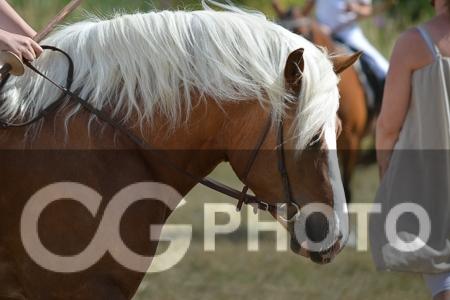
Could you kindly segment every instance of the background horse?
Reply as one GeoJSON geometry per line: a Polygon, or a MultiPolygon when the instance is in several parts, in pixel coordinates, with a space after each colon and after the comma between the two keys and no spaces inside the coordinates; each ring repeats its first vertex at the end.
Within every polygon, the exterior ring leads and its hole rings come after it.
{"type": "MultiPolygon", "coordinates": [[[[31,127],[1,131],[2,169],[0,176],[0,298],[21,299],[130,299],[138,288],[157,246],[157,230],[150,225],[164,224],[174,206],[198,183],[178,170],[184,170],[199,177],[207,176],[220,162],[229,162],[237,176],[260,198],[270,205],[289,204],[291,197],[300,208],[310,203],[321,203],[331,207],[336,216],[334,224],[314,215],[307,219],[306,230],[312,241],[318,241],[330,231],[334,239],[320,250],[310,251],[295,238],[295,222],[285,224],[291,235],[291,249],[319,263],[329,262],[342,247],[347,235],[347,220],[344,195],[335,153],[338,100],[337,77],[326,54],[302,38],[268,21],[262,15],[245,13],[231,7],[235,12],[217,12],[209,10],[193,12],[163,12],[120,16],[110,20],[90,20],[66,27],[44,42],[62,48],[73,57],[75,64],[72,87],[93,106],[111,116],[153,148],[143,149],[128,137],[97,118],[72,101],[46,115],[45,119],[31,127]],[[64,271],[64,260],[92,248],[94,240],[99,248],[109,245],[109,250],[90,266],[80,258],[74,269],[64,271]],[[135,198],[144,200],[130,206],[122,218],[112,220],[115,226],[101,226],[112,205],[123,205],[112,200],[118,193],[127,200],[135,198]],[[44,266],[24,244],[23,238],[38,233],[42,244],[56,255],[44,266]],[[32,198],[39,205],[46,201],[62,198],[43,210],[36,232],[24,230],[32,220],[21,217],[25,210],[32,215],[37,212],[28,206],[32,198]],[[125,253],[146,258],[136,263],[117,260],[125,253]],[[252,157],[266,123],[270,125],[257,155],[252,157]],[[116,225],[124,244],[115,244],[113,234],[116,225]],[[151,182],[164,184],[153,190],[141,182],[151,182]],[[162,203],[157,196],[173,198],[170,206],[162,203]],[[283,156],[286,168],[279,170],[279,155],[283,156]],[[285,187],[286,179],[290,184],[288,200],[285,187]],[[278,139],[280,130],[285,130],[285,139],[278,139]],[[253,158],[251,170],[246,167],[253,158]],[[283,144],[285,151],[277,151],[283,144]]],[[[28,70],[24,77],[14,78],[3,89],[0,119],[7,122],[22,122],[33,118],[60,96],[55,88],[42,78],[28,70]]],[[[37,67],[62,84],[66,81],[65,58],[46,53],[37,62],[37,67]]],[[[334,70],[342,71],[353,63],[357,56],[335,58],[334,70]]]]}
{"type": "MultiPolygon", "coordinates": [[[[342,122],[342,133],[338,140],[338,152],[342,168],[344,188],[346,192],[347,200],[351,202],[351,188],[350,190],[351,179],[357,164],[360,159],[361,149],[361,143],[363,139],[371,130],[375,115],[369,112],[365,91],[355,67],[351,67],[341,74],[341,79],[339,83],[339,90],[341,97],[340,107],[338,114],[342,122]]],[[[307,18],[301,18],[296,10],[287,12],[279,11],[279,16],[281,23],[294,32],[303,36],[315,44],[327,48],[330,53],[337,53],[342,51],[325,30],[314,20],[307,18]]]]}

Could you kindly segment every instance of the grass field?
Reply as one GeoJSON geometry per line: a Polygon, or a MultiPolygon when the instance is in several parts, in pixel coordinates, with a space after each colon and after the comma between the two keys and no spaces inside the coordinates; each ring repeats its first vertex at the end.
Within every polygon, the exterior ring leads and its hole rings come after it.
{"type": "MultiPolygon", "coordinates": [[[[193,224],[193,241],[185,258],[171,270],[161,273],[147,275],[135,300],[154,299],[183,299],[187,300],[214,299],[248,299],[256,297],[263,300],[275,299],[279,300],[290,299],[364,299],[368,300],[383,299],[395,300],[406,299],[427,299],[427,292],[420,277],[416,275],[395,273],[379,272],[375,270],[368,252],[362,253],[350,248],[344,250],[331,265],[319,266],[290,252],[275,252],[275,233],[262,233],[260,252],[247,252],[247,238],[245,221],[235,234],[218,236],[216,252],[204,252],[203,247],[203,203],[208,202],[217,202],[235,204],[233,200],[200,187],[192,191],[188,196],[186,205],[178,209],[170,219],[169,224],[178,223],[193,224]]],[[[355,202],[366,203],[373,200],[377,185],[377,176],[376,167],[359,168],[353,183],[355,202]]],[[[214,172],[214,177],[237,186],[241,186],[228,167],[222,166],[214,172]]],[[[217,223],[227,222],[226,218],[217,223]]],[[[246,210],[242,219],[246,220],[246,210]]],[[[164,250],[163,244],[159,247],[164,250]]]]}
{"type": "MultiPolygon", "coordinates": [[[[420,277],[408,274],[386,273],[375,272],[369,253],[361,253],[351,249],[345,249],[332,265],[318,266],[289,252],[276,253],[273,234],[264,234],[261,240],[261,251],[249,253],[246,249],[246,227],[243,223],[236,234],[218,237],[217,250],[213,253],[203,251],[203,204],[207,202],[235,203],[230,199],[200,187],[192,191],[187,198],[187,204],[176,211],[170,219],[170,223],[183,223],[192,224],[194,237],[190,248],[185,258],[171,270],[158,274],[148,274],[135,300],[153,299],[158,300],[182,299],[186,300],[217,299],[291,299],[364,299],[368,300],[383,299],[401,300],[406,299],[427,299],[428,295],[420,277]]],[[[86,0],[82,7],[87,11],[102,15],[110,14],[115,11],[123,11],[148,10],[154,7],[161,8],[171,3],[178,7],[197,8],[199,1],[189,1],[182,6],[180,1],[166,1],[110,0],[104,1],[86,0]]],[[[30,23],[38,30],[68,1],[62,0],[31,1],[27,0],[10,0],[13,4],[30,23]]],[[[368,203],[373,200],[377,185],[376,169],[373,167],[361,168],[357,171],[353,184],[354,202],[368,203]]],[[[387,19],[384,30],[379,30],[371,20],[365,22],[364,27],[369,36],[386,56],[389,53],[398,31],[395,21],[387,19]]],[[[214,174],[215,178],[240,185],[228,167],[222,165],[214,174]]],[[[270,0],[247,0],[245,4],[270,14],[270,0]]],[[[73,16],[72,20],[79,19],[83,14],[82,9],[73,16]]],[[[246,214],[244,209],[243,221],[246,214]]],[[[291,3],[300,1],[286,1],[291,3]]],[[[163,243],[160,250],[164,249],[163,243]]]]}

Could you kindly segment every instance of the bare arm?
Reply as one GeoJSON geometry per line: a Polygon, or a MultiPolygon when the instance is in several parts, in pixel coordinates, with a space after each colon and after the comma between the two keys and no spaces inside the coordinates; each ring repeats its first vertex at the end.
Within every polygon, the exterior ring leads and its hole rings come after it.
{"type": "Polygon", "coordinates": [[[303,8],[302,12],[304,16],[309,16],[314,8],[316,3],[316,1],[314,0],[307,0],[303,8]]]}
{"type": "Polygon", "coordinates": [[[18,14],[5,0],[0,0],[0,51],[10,51],[21,58],[23,57],[29,60],[32,60],[41,54],[42,50],[38,44],[31,39],[37,34],[18,14]]]}
{"type": "Polygon", "coordinates": [[[19,15],[8,3],[6,0],[0,0],[0,28],[6,31],[13,33],[18,34],[32,38],[37,34],[19,15]]]}
{"type": "Polygon", "coordinates": [[[390,66],[386,82],[382,107],[380,115],[377,122],[376,133],[376,138],[377,158],[380,171],[380,177],[383,177],[388,167],[391,154],[405,120],[410,103],[411,93],[411,78],[414,68],[413,63],[415,54],[410,49],[412,40],[409,32],[407,32],[400,37],[395,45],[391,59],[390,66]]]}

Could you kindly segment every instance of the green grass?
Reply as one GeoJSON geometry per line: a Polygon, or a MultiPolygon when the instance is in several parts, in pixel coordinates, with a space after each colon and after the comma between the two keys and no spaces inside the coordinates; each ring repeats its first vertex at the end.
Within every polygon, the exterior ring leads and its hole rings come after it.
{"type": "Polygon", "coordinates": [[[222,241],[218,243],[219,250],[214,253],[203,253],[201,245],[194,244],[184,261],[175,268],[162,274],[148,276],[142,286],[142,290],[135,299],[183,299],[187,300],[212,299],[250,299],[256,297],[260,299],[344,299],[348,300],[371,299],[426,299],[427,295],[420,280],[416,275],[376,273],[373,269],[368,255],[362,255],[349,250],[341,254],[334,264],[320,267],[304,261],[300,258],[289,253],[274,253],[272,245],[268,242],[264,244],[260,253],[249,253],[242,250],[234,241],[222,241]]]}
{"type": "MultiPolygon", "coordinates": [[[[12,0],[11,3],[20,13],[24,19],[32,25],[37,32],[44,27],[69,1],[61,0],[30,1],[28,0],[12,0]]],[[[110,0],[104,1],[86,0],[77,11],[76,11],[68,18],[68,22],[81,19],[87,12],[102,15],[109,15],[115,12],[125,11],[130,12],[138,10],[149,10],[152,8],[159,7],[159,3],[154,1],[144,1],[110,0]]]]}
{"type": "MultiPolygon", "coordinates": [[[[216,252],[204,252],[203,247],[203,202],[215,202],[235,204],[235,201],[199,186],[188,195],[186,205],[178,209],[169,220],[170,224],[178,223],[193,224],[193,240],[190,248],[184,259],[172,269],[163,273],[147,275],[135,300],[172,299],[196,300],[205,299],[248,299],[253,298],[264,299],[364,299],[368,300],[383,299],[427,299],[428,294],[419,275],[381,272],[375,270],[369,253],[362,253],[350,248],[343,251],[331,265],[319,266],[290,252],[276,252],[274,234],[262,234],[261,239],[261,247],[259,252],[247,252],[246,226],[244,221],[236,234],[218,236],[216,252]]],[[[352,184],[356,202],[369,203],[373,200],[377,185],[377,172],[375,166],[359,169],[352,184]]],[[[229,168],[223,165],[214,173],[214,177],[238,187],[241,185],[229,168]]],[[[162,243],[159,250],[164,251],[166,246],[162,243]]],[[[241,218],[246,221],[246,209],[241,218]]],[[[227,222],[226,217],[217,223],[227,222]]],[[[272,217],[265,216],[269,221],[272,217]]]]}

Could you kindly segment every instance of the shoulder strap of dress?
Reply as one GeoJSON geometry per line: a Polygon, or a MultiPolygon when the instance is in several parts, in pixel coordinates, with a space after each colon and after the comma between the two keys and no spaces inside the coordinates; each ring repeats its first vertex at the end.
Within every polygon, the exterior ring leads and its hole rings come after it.
{"type": "Polygon", "coordinates": [[[427,29],[422,25],[417,27],[422,37],[426,43],[432,53],[434,58],[439,57],[441,56],[438,48],[432,39],[427,29]]]}

